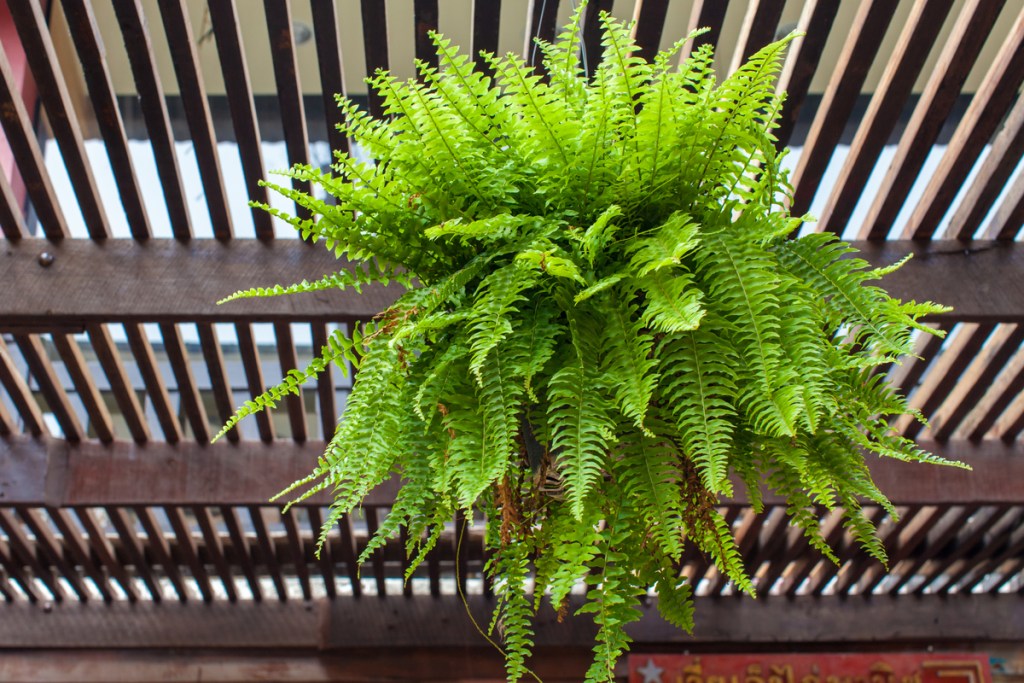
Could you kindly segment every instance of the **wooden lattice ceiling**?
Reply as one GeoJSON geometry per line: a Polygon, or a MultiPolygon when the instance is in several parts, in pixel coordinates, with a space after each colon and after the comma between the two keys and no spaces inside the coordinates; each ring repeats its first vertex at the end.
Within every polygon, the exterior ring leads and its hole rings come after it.
{"type": "MultiPolygon", "coordinates": [[[[480,577],[483,555],[480,536],[456,519],[447,539],[410,585],[399,582],[404,560],[397,544],[376,557],[360,579],[352,561],[386,512],[391,489],[378,492],[360,517],[343,520],[319,561],[312,555],[323,499],[283,516],[265,500],[314,463],[344,401],[346,379],[330,375],[215,447],[206,442],[236,404],[299,364],[325,342],[329,329],[380,311],[395,294],[384,290],[218,307],[211,303],[239,287],[316,277],[338,266],[329,256],[295,239],[278,239],[269,216],[234,206],[197,48],[205,21],[216,48],[230,121],[230,153],[238,155],[246,196],[266,200],[257,183],[267,170],[247,55],[263,50],[273,67],[277,117],[289,162],[310,162],[310,131],[325,129],[332,147],[344,149],[329,95],[343,91],[342,63],[359,49],[369,70],[394,63],[384,36],[397,21],[412,25],[416,57],[431,60],[428,32],[444,21],[462,21],[473,51],[495,48],[503,31],[550,38],[570,2],[475,0],[468,16],[440,1],[211,0],[203,3],[75,0],[9,0],[11,35],[0,52],[0,121],[15,162],[13,174],[0,176],[0,499],[0,647],[346,647],[482,645],[459,621],[458,585],[480,609],[491,591],[480,577]],[[158,208],[142,180],[105,55],[111,35],[124,46],[160,187],[158,208]],[[326,121],[307,117],[293,34],[293,11],[310,15],[326,121]],[[196,172],[213,240],[197,239],[195,205],[182,187],[196,172]],[[104,191],[83,130],[98,134],[117,192],[104,191]],[[246,45],[238,14],[259,11],[270,41],[246,45]],[[57,149],[72,192],[57,192],[46,150],[57,149]],[[358,15],[363,45],[353,48],[338,39],[358,15]],[[81,122],[71,92],[86,92],[92,119],[81,122]],[[154,211],[166,212],[171,235],[158,238],[152,226],[154,211]],[[173,132],[185,130],[194,162],[184,163],[173,132]],[[160,74],[169,62],[178,94],[168,99],[160,74]],[[75,238],[67,216],[80,213],[88,235],[75,238]],[[250,221],[255,239],[237,239],[239,215],[250,221]],[[110,216],[123,213],[130,234],[118,238],[110,216]],[[347,615],[366,620],[365,630],[342,626],[347,615]],[[445,626],[426,627],[440,613],[445,626]]],[[[975,464],[974,475],[877,462],[875,476],[904,514],[898,523],[876,513],[892,562],[889,576],[860,553],[828,515],[821,522],[844,562],[839,568],[824,561],[785,523],[778,500],[757,517],[740,501],[722,500],[762,594],[776,596],[753,607],[710,600],[731,593],[728,583],[698,554],[686,556],[682,569],[699,587],[704,614],[696,642],[772,642],[780,633],[758,625],[794,617],[834,618],[841,600],[851,616],[836,640],[931,642],[963,638],[1012,639],[1021,634],[1024,557],[1024,399],[1024,259],[1017,241],[1024,219],[1024,98],[1024,8],[1004,0],[818,1],[593,0],[591,7],[635,17],[637,39],[648,56],[667,39],[663,26],[714,28],[698,40],[717,42],[724,22],[739,37],[718,47],[724,65],[771,40],[788,12],[809,35],[794,44],[780,84],[789,94],[779,145],[792,141],[796,212],[820,206],[818,229],[844,232],[880,264],[913,250],[918,256],[891,281],[897,295],[952,303],[957,311],[933,321],[951,331],[946,343],[922,337],[919,355],[889,375],[934,422],[930,431],[908,421],[897,426],[936,452],[975,464]],[[809,95],[813,81],[826,84],[821,95],[809,95]]],[[[638,630],[639,643],[683,642],[652,616],[638,630]]],[[[584,647],[590,632],[552,627],[549,643],[584,647]]],[[[583,37],[591,60],[599,53],[594,11],[588,11],[583,37]]],[[[815,641],[809,631],[794,626],[793,640],[815,641]]]]}

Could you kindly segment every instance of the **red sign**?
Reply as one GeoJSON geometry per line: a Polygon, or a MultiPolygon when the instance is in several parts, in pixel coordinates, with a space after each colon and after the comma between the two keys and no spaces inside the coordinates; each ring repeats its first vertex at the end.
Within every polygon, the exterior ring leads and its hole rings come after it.
{"type": "Polygon", "coordinates": [[[781,655],[658,655],[632,654],[628,659],[630,683],[991,683],[988,656],[976,653],[908,654],[803,654],[781,655]]]}

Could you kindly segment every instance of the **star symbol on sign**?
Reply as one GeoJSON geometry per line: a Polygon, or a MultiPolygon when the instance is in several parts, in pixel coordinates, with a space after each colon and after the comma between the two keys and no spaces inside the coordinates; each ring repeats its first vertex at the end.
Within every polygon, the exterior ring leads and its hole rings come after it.
{"type": "Polygon", "coordinates": [[[662,677],[663,669],[656,666],[650,657],[644,667],[637,669],[637,672],[643,675],[643,683],[662,683],[662,677]]]}

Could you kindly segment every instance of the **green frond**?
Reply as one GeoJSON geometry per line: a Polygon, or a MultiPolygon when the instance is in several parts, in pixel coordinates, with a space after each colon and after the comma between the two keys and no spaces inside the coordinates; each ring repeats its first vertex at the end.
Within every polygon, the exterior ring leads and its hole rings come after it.
{"type": "Polygon", "coordinates": [[[632,301],[631,292],[619,289],[604,297],[597,305],[605,324],[603,335],[604,358],[602,365],[602,373],[611,387],[620,411],[627,418],[643,433],[654,436],[644,423],[658,378],[656,370],[657,362],[650,356],[654,340],[645,330],[636,303],[632,301]]]}
{"type": "Polygon", "coordinates": [[[661,391],[662,400],[675,421],[684,453],[695,463],[705,487],[711,492],[732,495],[731,486],[728,479],[729,457],[732,445],[732,434],[737,415],[734,405],[736,390],[734,375],[736,360],[726,344],[712,332],[700,329],[667,338],[657,350],[660,374],[665,378],[661,391]]]}

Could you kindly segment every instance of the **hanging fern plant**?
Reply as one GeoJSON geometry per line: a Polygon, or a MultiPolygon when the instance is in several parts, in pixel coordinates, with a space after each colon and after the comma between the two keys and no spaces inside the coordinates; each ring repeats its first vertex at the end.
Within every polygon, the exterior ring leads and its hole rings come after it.
{"type": "Polygon", "coordinates": [[[337,200],[332,205],[286,186],[266,184],[314,214],[309,221],[264,208],[358,265],[311,283],[240,292],[231,299],[400,281],[408,291],[376,318],[334,335],[313,364],[239,410],[225,428],[287,395],[332,362],[359,368],[344,416],[315,471],[288,491],[333,491],[334,503],[320,539],[376,486],[396,474],[404,481],[393,507],[361,560],[406,528],[410,577],[458,509],[484,511],[496,609],[510,681],[523,677],[532,644],[531,619],[545,599],[561,612],[573,587],[586,584],[585,611],[600,627],[588,680],[612,680],[614,664],[630,643],[624,627],[640,617],[639,603],[653,588],[663,617],[683,629],[692,629],[692,592],[677,568],[687,543],[697,546],[742,592],[753,593],[728,525],[715,507],[741,479],[756,510],[763,482],[788,500],[788,512],[818,550],[835,559],[820,534],[818,506],[841,509],[852,534],[879,560],[885,554],[860,506],[864,499],[896,513],[869,477],[864,453],[915,461],[939,461],[890,429],[890,416],[913,412],[876,369],[911,353],[913,330],[939,334],[917,320],[943,307],[895,301],[869,282],[885,274],[848,255],[852,248],[828,233],[789,239],[802,220],[787,213],[791,192],[771,135],[783,101],[773,84],[790,37],[766,47],[718,85],[707,45],[675,67],[681,42],[649,63],[638,56],[627,26],[603,15],[603,59],[588,79],[579,60],[580,10],[554,46],[540,43],[547,77],[543,78],[517,56],[487,57],[493,80],[442,37],[434,36],[440,68],[419,64],[420,81],[403,82],[380,72],[369,83],[384,99],[387,118],[378,121],[343,99],[344,131],[374,160],[371,164],[337,152],[333,175],[299,165],[285,175],[317,185],[337,200]]]}

